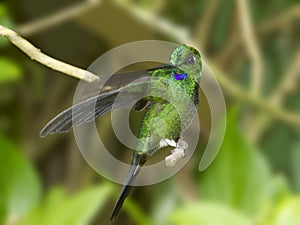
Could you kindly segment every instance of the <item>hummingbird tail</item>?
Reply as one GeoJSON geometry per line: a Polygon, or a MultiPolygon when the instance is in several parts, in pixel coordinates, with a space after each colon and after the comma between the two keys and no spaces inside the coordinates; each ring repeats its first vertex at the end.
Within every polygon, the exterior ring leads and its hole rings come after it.
{"type": "Polygon", "coordinates": [[[132,163],[127,176],[121,190],[117,201],[113,209],[110,220],[111,221],[117,216],[126,198],[129,194],[133,187],[133,185],[140,170],[142,164],[140,163],[141,159],[141,157],[139,154],[132,163]]]}

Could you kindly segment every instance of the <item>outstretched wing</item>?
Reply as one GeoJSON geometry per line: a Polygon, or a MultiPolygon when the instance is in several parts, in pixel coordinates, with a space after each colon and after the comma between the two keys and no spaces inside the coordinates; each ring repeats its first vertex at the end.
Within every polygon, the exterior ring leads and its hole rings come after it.
{"type": "MultiPolygon", "coordinates": [[[[131,105],[139,99],[141,99],[148,90],[150,81],[151,74],[160,70],[165,73],[172,70],[173,66],[169,65],[164,65],[159,67],[153,68],[148,70],[130,73],[118,74],[114,75],[106,84],[103,89],[105,91],[93,97],[87,99],[65,110],[52,119],[40,132],[40,136],[44,137],[50,134],[66,132],[70,131],[73,127],[77,127],[86,122],[90,122],[106,113],[114,108],[115,110],[131,105]],[[116,102],[115,99],[118,96],[118,100],[116,102]],[[117,95],[121,93],[120,97],[117,95]]],[[[136,109],[140,109],[140,107],[136,107],[136,109]]]]}

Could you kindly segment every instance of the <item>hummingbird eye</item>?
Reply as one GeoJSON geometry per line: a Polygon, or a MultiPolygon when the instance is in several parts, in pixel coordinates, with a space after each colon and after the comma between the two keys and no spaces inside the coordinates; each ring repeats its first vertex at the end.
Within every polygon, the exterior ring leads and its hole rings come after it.
{"type": "Polygon", "coordinates": [[[186,64],[192,64],[196,61],[196,57],[194,56],[192,56],[188,58],[186,62],[188,63],[186,64]]]}

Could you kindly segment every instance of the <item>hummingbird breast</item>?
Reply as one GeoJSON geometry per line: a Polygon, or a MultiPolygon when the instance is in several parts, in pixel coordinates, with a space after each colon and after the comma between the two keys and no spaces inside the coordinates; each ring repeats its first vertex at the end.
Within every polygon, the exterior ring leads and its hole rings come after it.
{"type": "Polygon", "coordinates": [[[168,139],[176,141],[179,139],[180,135],[183,131],[187,129],[197,112],[198,106],[198,87],[195,87],[195,90],[191,90],[187,91],[189,100],[181,97],[183,96],[173,96],[174,102],[169,102],[163,99],[156,98],[146,109],[146,111],[142,120],[138,137],[139,139],[136,150],[141,153],[151,152],[151,150],[159,148],[159,142],[163,139],[168,139]]]}

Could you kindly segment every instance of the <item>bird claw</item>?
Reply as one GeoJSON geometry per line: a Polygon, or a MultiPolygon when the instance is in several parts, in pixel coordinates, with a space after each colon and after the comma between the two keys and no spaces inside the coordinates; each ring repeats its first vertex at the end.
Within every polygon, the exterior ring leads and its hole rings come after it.
{"type": "Polygon", "coordinates": [[[186,149],[188,148],[188,144],[181,138],[177,141],[176,148],[171,151],[171,155],[167,156],[165,159],[165,166],[169,168],[175,166],[177,162],[178,161],[186,156],[186,149]]]}
{"type": "Polygon", "coordinates": [[[188,148],[188,143],[187,142],[182,139],[184,138],[180,138],[177,143],[177,147],[181,148],[185,150],[188,148]]]}

